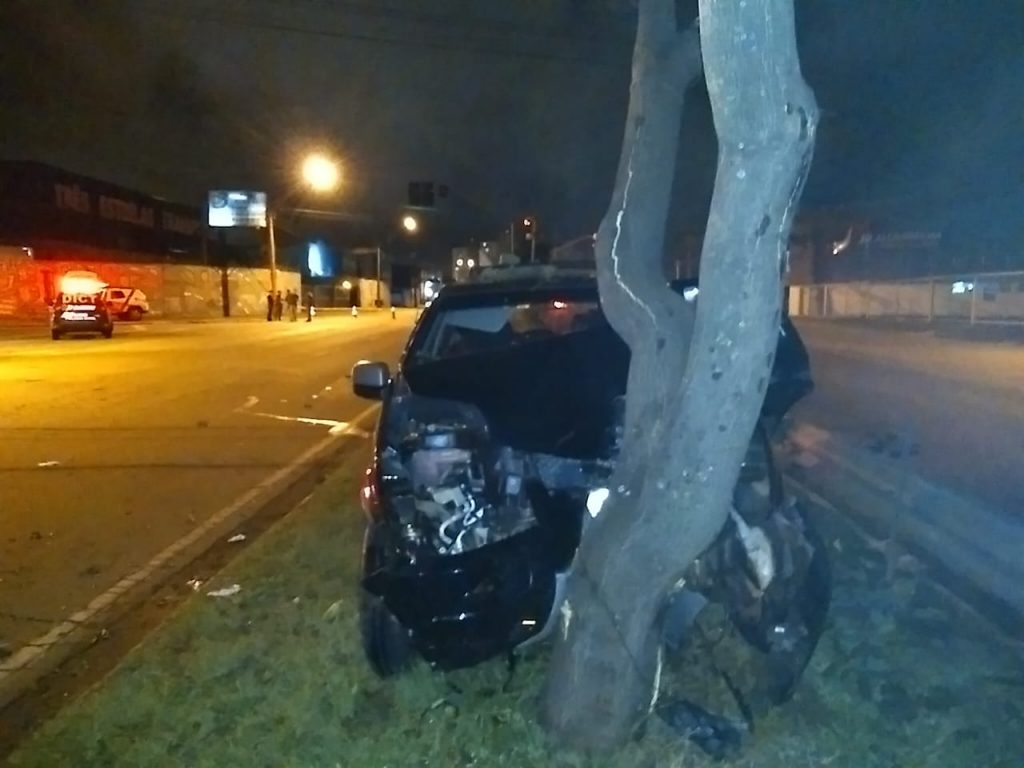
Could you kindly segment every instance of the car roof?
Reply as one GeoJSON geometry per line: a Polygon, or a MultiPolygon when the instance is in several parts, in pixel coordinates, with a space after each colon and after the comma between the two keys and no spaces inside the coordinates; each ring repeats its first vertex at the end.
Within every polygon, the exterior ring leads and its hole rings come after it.
{"type": "Polygon", "coordinates": [[[522,267],[485,269],[474,274],[470,281],[445,284],[438,296],[439,301],[499,300],[504,297],[534,294],[549,295],[553,293],[568,292],[575,295],[586,294],[597,295],[596,273],[592,270],[565,269],[544,265],[522,267]]]}
{"type": "MultiPolygon", "coordinates": [[[[577,295],[598,292],[596,273],[593,268],[566,268],[549,265],[527,265],[523,266],[486,268],[475,272],[469,281],[444,285],[437,298],[446,302],[450,300],[462,301],[497,299],[511,295],[521,296],[533,293],[545,295],[561,292],[570,292],[577,295]]],[[[674,279],[668,283],[676,293],[697,285],[697,278],[674,279]]]]}

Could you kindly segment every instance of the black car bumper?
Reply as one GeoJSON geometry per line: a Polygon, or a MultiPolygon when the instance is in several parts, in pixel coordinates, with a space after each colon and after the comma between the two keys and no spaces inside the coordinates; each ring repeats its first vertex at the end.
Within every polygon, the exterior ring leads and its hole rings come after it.
{"type": "Polygon", "coordinates": [[[62,334],[97,334],[107,332],[112,328],[112,324],[109,320],[97,319],[81,320],[56,320],[51,325],[52,330],[62,334]]]}
{"type": "Polygon", "coordinates": [[[389,564],[366,577],[363,583],[367,590],[382,597],[390,610],[411,633],[418,652],[431,664],[446,669],[471,666],[510,650],[537,635],[545,626],[555,600],[556,584],[556,560],[545,541],[544,530],[538,527],[496,543],[463,554],[431,557],[412,564],[407,561],[389,564]]]}

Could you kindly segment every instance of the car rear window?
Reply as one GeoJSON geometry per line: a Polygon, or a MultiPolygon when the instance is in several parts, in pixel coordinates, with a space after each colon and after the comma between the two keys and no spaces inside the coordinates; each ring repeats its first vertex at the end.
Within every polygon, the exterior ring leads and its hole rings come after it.
{"type": "Polygon", "coordinates": [[[515,304],[457,308],[441,312],[425,332],[421,343],[413,345],[411,352],[412,360],[419,362],[430,362],[481,353],[549,338],[563,336],[606,324],[597,301],[549,298],[515,304]]]}

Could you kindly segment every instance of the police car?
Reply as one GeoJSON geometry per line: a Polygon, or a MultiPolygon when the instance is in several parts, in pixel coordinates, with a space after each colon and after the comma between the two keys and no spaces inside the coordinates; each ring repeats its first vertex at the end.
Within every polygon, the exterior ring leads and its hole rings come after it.
{"type": "Polygon", "coordinates": [[[57,294],[51,307],[51,336],[53,340],[58,340],[66,335],[91,334],[111,338],[113,334],[113,318],[104,295],[105,285],[93,279],[70,277],[66,275],[61,282],[61,289],[57,294]]]}

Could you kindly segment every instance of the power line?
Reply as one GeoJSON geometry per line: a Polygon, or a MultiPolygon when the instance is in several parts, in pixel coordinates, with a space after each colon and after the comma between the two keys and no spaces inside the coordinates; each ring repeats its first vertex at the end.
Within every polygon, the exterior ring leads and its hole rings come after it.
{"type": "Polygon", "coordinates": [[[448,51],[490,57],[499,57],[580,64],[586,64],[592,68],[612,68],[609,62],[586,57],[558,55],[548,52],[502,49],[491,46],[477,46],[445,42],[420,38],[414,39],[328,29],[317,29],[278,22],[231,16],[198,16],[161,10],[154,13],[168,18],[195,23],[209,23],[224,26],[244,27],[314,37],[349,40],[370,44],[448,51]]]}
{"type": "Polygon", "coordinates": [[[432,13],[383,5],[374,5],[346,0],[330,0],[329,4],[321,0],[263,0],[279,5],[293,5],[297,2],[329,11],[342,10],[349,14],[373,18],[381,18],[439,27],[449,30],[462,26],[471,34],[481,33],[481,28],[491,30],[488,34],[508,36],[513,33],[517,38],[532,38],[552,42],[601,42],[614,44],[621,41],[603,40],[597,35],[576,35],[524,23],[476,16],[432,13]]]}

